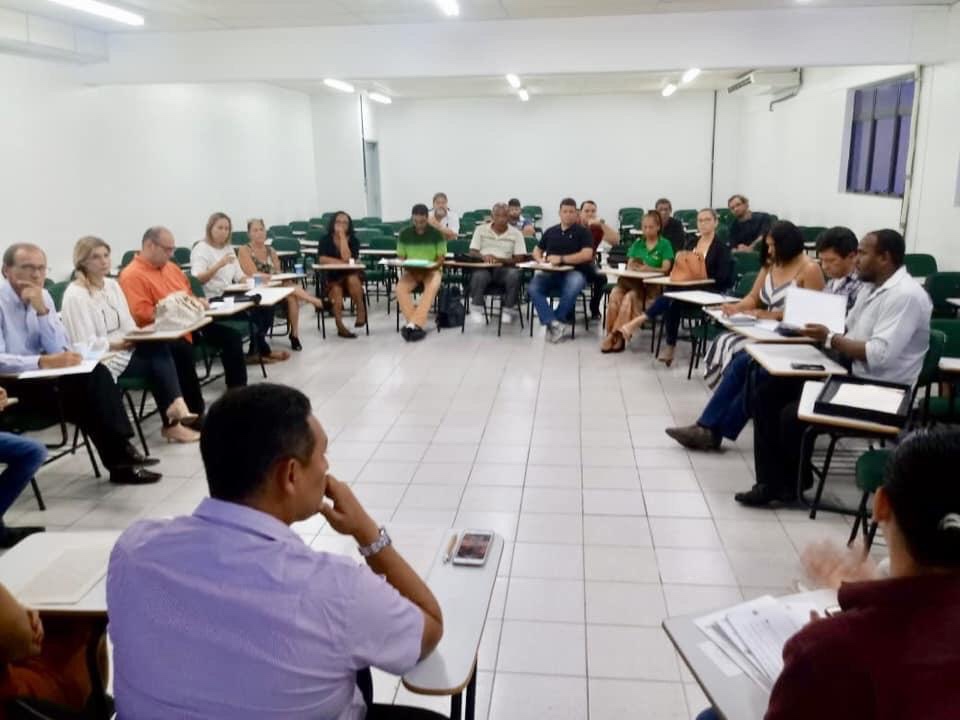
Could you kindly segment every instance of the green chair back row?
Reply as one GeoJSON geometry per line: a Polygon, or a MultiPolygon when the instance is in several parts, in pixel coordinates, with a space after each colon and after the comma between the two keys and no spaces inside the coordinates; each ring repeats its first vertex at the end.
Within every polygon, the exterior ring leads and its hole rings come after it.
{"type": "Polygon", "coordinates": [[[231,244],[235,246],[239,246],[248,244],[249,240],[248,233],[245,231],[233,231],[231,237],[231,244]]]}
{"type": "Polygon", "coordinates": [[[370,239],[369,244],[370,249],[375,250],[396,250],[397,246],[397,239],[392,237],[378,236],[370,239]]]}
{"type": "Polygon", "coordinates": [[[798,228],[802,234],[805,245],[815,245],[819,237],[828,228],[821,226],[799,226],[798,228]]]}
{"type": "Polygon", "coordinates": [[[469,252],[470,241],[456,239],[458,240],[451,240],[447,241],[447,252],[455,254],[465,254],[469,252]]]}
{"type": "Polygon", "coordinates": [[[138,252],[137,250],[129,250],[124,252],[122,256],[120,265],[121,269],[126,267],[134,258],[138,252]]]}
{"type": "Polygon", "coordinates": [[[732,294],[737,297],[742,298],[746,297],[749,293],[753,286],[760,271],[750,271],[742,274],[736,282],[732,294]]]}
{"type": "Polygon", "coordinates": [[[51,284],[47,289],[54,302],[55,309],[59,312],[62,308],[63,296],[67,287],[70,283],[70,281],[64,281],[51,284]]]}
{"type": "Polygon", "coordinates": [[[933,303],[933,318],[955,318],[957,313],[957,308],[948,302],[947,299],[960,297],[960,272],[934,272],[926,276],[924,286],[930,296],[933,303]]]}
{"type": "Polygon", "coordinates": [[[742,252],[738,251],[732,253],[735,276],[739,277],[749,272],[755,273],[759,272],[761,265],[760,253],[751,251],[742,252]]]}
{"type": "Polygon", "coordinates": [[[290,227],[287,225],[272,225],[267,230],[267,234],[268,238],[287,237],[293,237],[290,227]]]}
{"type": "Polygon", "coordinates": [[[521,213],[526,217],[536,222],[543,218],[543,210],[541,206],[528,205],[521,208],[521,213]]]}
{"type": "Polygon", "coordinates": [[[288,225],[290,231],[297,233],[306,233],[309,229],[309,221],[291,221],[288,225]]]}
{"type": "Polygon", "coordinates": [[[909,274],[914,277],[927,277],[938,271],[937,261],[933,255],[922,253],[907,253],[904,257],[904,264],[909,274]]]}
{"type": "Polygon", "coordinates": [[[296,238],[290,237],[275,237],[272,242],[272,246],[275,251],[292,251],[297,252],[299,257],[301,250],[300,242],[296,238]]]}
{"type": "Polygon", "coordinates": [[[674,212],[673,216],[682,223],[689,226],[695,226],[698,210],[694,209],[682,209],[674,212]]]}
{"type": "Polygon", "coordinates": [[[191,262],[191,249],[184,247],[176,247],[173,256],[173,261],[180,266],[189,265],[191,262]]]}

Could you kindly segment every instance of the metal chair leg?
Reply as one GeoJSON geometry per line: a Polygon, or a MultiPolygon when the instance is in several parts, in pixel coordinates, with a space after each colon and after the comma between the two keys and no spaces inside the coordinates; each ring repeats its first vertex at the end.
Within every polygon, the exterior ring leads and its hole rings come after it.
{"type": "Polygon", "coordinates": [[[150,452],[145,439],[140,421],[137,415],[135,405],[131,396],[128,391],[124,390],[122,393],[122,397],[126,400],[133,418],[134,426],[139,438],[144,451],[144,455],[149,457],[150,452]]]}
{"type": "Polygon", "coordinates": [[[33,491],[40,511],[45,511],[46,507],[45,503],[35,477],[30,479],[31,486],[33,491]]]}

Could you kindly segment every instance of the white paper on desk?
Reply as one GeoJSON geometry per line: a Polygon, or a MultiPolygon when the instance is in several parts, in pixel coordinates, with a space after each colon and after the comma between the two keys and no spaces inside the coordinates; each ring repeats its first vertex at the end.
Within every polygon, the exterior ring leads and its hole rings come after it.
{"type": "Polygon", "coordinates": [[[78,374],[86,374],[92,372],[100,360],[86,360],[77,365],[64,368],[56,368],[32,370],[19,373],[16,377],[21,380],[46,378],[78,374]]]}
{"type": "Polygon", "coordinates": [[[804,625],[782,603],[770,596],[764,596],[748,606],[743,605],[729,610],[726,615],[728,621],[746,648],[748,657],[761,672],[771,688],[783,668],[782,652],[785,644],[804,625]]]}
{"type": "Polygon", "coordinates": [[[726,609],[694,620],[694,624],[744,673],[748,676],[757,684],[763,687],[764,681],[761,675],[738,645],[740,642],[730,628],[724,628],[726,609]]]}
{"type": "Polygon", "coordinates": [[[843,295],[817,291],[792,286],[787,289],[784,309],[783,326],[792,329],[800,329],[809,324],[816,324],[826,326],[830,332],[842,334],[845,330],[845,325],[847,298],[843,295]]]}
{"type": "Polygon", "coordinates": [[[846,383],[841,385],[830,400],[830,404],[841,405],[860,409],[871,410],[892,414],[897,413],[904,398],[904,390],[899,388],[892,388],[874,385],[862,385],[850,383],[846,383]]]}

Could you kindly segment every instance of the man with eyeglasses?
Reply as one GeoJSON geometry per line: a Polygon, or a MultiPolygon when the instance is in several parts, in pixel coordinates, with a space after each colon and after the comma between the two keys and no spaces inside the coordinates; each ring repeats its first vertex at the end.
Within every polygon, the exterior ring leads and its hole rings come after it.
{"type": "MultiPolygon", "coordinates": [[[[141,250],[119,275],[119,283],[126,297],[132,315],[138,326],[142,327],[154,323],[157,303],[177,291],[193,296],[190,281],[176,263],[170,261],[176,247],[174,236],[166,227],[155,226],[147,229],[143,236],[141,250]]],[[[247,385],[247,372],[241,335],[229,326],[213,323],[201,330],[203,336],[219,348],[227,388],[240,387],[247,385]]],[[[205,305],[207,300],[198,298],[205,305]]]]}
{"type": "MultiPolygon", "coordinates": [[[[143,457],[129,442],[134,433],[122,403],[121,394],[107,368],[98,362],[90,372],[63,375],[52,379],[30,380],[5,379],[4,383],[11,395],[18,396],[23,407],[46,408],[61,407],[66,420],[82,428],[96,447],[114,484],[143,484],[157,482],[162,475],[143,468],[159,461],[143,457]]],[[[16,243],[3,253],[3,280],[0,284],[0,373],[13,376],[30,370],[59,369],[80,365],[83,359],[80,354],[69,351],[69,341],[50,294],[43,288],[47,270],[45,254],[38,246],[27,243],[16,243]]],[[[16,410],[11,425],[16,426],[16,410]]]]}

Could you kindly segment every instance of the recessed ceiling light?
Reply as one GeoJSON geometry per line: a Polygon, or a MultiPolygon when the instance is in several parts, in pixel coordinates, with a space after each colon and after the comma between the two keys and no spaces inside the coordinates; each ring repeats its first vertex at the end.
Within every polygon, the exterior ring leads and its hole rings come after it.
{"type": "Polygon", "coordinates": [[[518,95],[521,101],[526,102],[529,100],[529,94],[527,90],[521,87],[518,91],[518,95]]]}
{"type": "Polygon", "coordinates": [[[340,80],[327,78],[322,81],[328,87],[347,93],[352,93],[356,90],[353,85],[349,83],[340,80]]]}
{"type": "Polygon", "coordinates": [[[518,76],[511,73],[506,75],[506,79],[513,89],[517,89],[521,87],[521,82],[518,76]]]}
{"type": "Polygon", "coordinates": [[[686,84],[691,82],[698,77],[701,73],[701,69],[697,68],[689,68],[683,75],[681,79],[681,84],[686,84]]]}
{"type": "Polygon", "coordinates": [[[96,0],[49,0],[60,5],[132,26],[144,26],[144,18],[139,15],[96,0]]]}
{"type": "Polygon", "coordinates": [[[368,97],[372,100],[378,103],[385,104],[391,104],[392,100],[389,96],[376,92],[368,92],[368,97]]]}
{"type": "Polygon", "coordinates": [[[458,16],[460,12],[457,0],[438,0],[439,7],[445,15],[449,17],[454,17],[458,16]]]}
{"type": "Polygon", "coordinates": [[[677,89],[676,85],[672,83],[668,83],[662,90],[661,93],[663,97],[668,97],[675,93],[677,89]]]}

